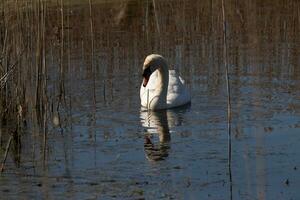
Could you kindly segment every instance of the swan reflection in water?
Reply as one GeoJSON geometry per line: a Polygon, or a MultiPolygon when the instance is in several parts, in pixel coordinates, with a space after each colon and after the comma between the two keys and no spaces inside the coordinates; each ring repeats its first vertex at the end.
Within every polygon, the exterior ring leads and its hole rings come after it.
{"type": "Polygon", "coordinates": [[[181,126],[183,121],[183,114],[190,108],[190,104],[177,108],[166,110],[153,111],[141,110],[140,117],[143,128],[144,127],[146,132],[144,138],[145,138],[144,143],[144,147],[146,158],[150,161],[156,161],[163,160],[169,156],[170,144],[171,138],[170,129],[176,126],[181,126]]]}

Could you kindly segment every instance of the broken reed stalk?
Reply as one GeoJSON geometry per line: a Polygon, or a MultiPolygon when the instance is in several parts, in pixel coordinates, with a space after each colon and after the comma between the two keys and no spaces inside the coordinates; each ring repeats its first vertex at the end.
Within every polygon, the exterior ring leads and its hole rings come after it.
{"type": "Polygon", "coordinates": [[[12,134],[11,134],[7,144],[5,154],[1,164],[0,172],[1,174],[4,170],[4,168],[7,157],[10,147],[13,136],[12,134]]]}
{"type": "Polygon", "coordinates": [[[230,82],[229,75],[228,65],[227,58],[227,36],[226,27],[225,8],[225,4],[224,0],[222,0],[222,9],[223,29],[223,58],[225,66],[226,83],[227,91],[227,116],[228,136],[228,168],[229,172],[230,192],[230,199],[232,199],[232,180],[231,161],[232,157],[231,142],[231,100],[230,85],[229,80],[230,82]]]}

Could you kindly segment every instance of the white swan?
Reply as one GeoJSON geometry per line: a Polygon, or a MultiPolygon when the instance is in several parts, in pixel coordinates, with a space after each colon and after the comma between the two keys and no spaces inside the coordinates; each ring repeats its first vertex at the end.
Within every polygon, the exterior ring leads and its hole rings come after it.
{"type": "Polygon", "coordinates": [[[183,79],[177,74],[175,70],[169,70],[165,58],[160,55],[156,54],[152,54],[147,56],[144,62],[143,69],[143,82],[140,89],[140,93],[141,105],[146,108],[152,110],[166,109],[175,107],[190,103],[191,99],[190,93],[186,87],[183,79]]]}

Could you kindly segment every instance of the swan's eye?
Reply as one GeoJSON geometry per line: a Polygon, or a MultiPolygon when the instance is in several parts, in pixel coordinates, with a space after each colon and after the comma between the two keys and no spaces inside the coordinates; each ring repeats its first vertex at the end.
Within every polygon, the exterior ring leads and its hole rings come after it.
{"type": "Polygon", "coordinates": [[[151,73],[152,73],[150,67],[149,67],[145,69],[142,76],[145,77],[150,77],[151,73]]]}

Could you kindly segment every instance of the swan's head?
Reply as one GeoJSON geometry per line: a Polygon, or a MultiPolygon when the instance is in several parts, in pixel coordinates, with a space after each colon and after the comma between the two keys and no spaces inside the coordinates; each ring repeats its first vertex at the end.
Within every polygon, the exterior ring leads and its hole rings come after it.
{"type": "Polygon", "coordinates": [[[166,61],[164,57],[158,54],[149,54],[145,59],[143,66],[143,85],[145,88],[149,80],[152,73],[156,70],[162,68],[167,68],[167,66],[166,61]]]}

